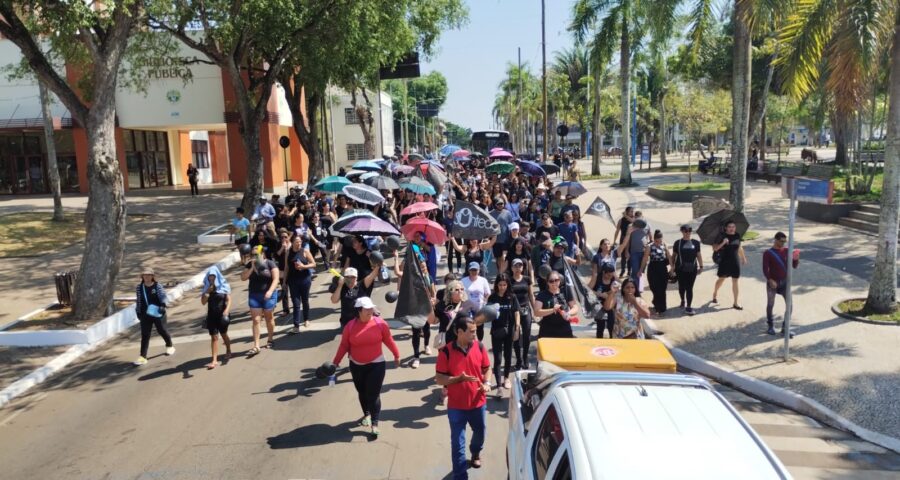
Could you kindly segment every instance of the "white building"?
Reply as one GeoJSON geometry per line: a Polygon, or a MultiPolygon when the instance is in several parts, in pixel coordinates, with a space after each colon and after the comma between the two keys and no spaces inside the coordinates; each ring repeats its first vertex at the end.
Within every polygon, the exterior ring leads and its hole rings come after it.
{"type": "MultiPolygon", "coordinates": [[[[340,99],[331,105],[331,116],[336,168],[343,167],[347,168],[357,161],[366,159],[363,134],[358,123],[356,112],[351,103],[351,95],[343,90],[335,89],[331,91],[331,97],[340,99]]],[[[382,91],[380,101],[380,112],[376,104],[373,109],[376,151],[374,157],[379,160],[382,155],[392,155],[394,151],[394,129],[392,99],[389,94],[382,91]]],[[[368,92],[369,99],[377,99],[377,93],[368,92]]],[[[358,103],[364,100],[358,97],[358,103]]]]}

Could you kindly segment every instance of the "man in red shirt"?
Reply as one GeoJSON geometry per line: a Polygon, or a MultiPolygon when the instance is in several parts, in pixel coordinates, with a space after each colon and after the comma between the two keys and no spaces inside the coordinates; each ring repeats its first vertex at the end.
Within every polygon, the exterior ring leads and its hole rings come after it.
{"type": "Polygon", "coordinates": [[[465,449],[466,424],[474,430],[469,448],[472,456],[471,465],[475,468],[481,468],[480,452],[483,448],[486,423],[486,392],[490,390],[489,384],[485,383],[490,367],[490,362],[486,348],[477,339],[477,331],[475,319],[461,313],[454,320],[451,326],[457,335],[457,339],[439,350],[436,367],[436,384],[447,387],[448,403],[448,415],[451,432],[451,455],[454,479],[468,479],[465,449]]]}
{"type": "MultiPolygon", "coordinates": [[[[767,300],[766,315],[768,328],[767,333],[774,336],[776,333],[773,326],[773,311],[776,295],[780,295],[785,298],[786,292],[787,260],[788,252],[785,246],[786,235],[780,231],[775,234],[773,247],[767,250],[763,254],[763,273],[766,280],[767,300]]],[[[793,269],[796,269],[799,264],[799,257],[796,251],[792,262],[793,269]]],[[[784,329],[784,322],[782,322],[781,336],[785,334],[784,329]]],[[[793,331],[789,334],[793,337],[793,331]]]]}

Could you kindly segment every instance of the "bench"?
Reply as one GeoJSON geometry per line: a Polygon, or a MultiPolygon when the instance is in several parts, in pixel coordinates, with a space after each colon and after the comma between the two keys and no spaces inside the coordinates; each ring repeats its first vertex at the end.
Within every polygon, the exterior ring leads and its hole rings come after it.
{"type": "Polygon", "coordinates": [[[835,168],[835,165],[829,165],[813,164],[808,166],[805,175],[808,177],[819,179],[830,180],[833,176],[835,168]]]}
{"type": "Polygon", "coordinates": [[[758,180],[763,179],[768,183],[772,181],[777,181],[777,177],[776,177],[779,165],[777,161],[767,161],[762,164],[763,168],[755,170],[748,170],[747,175],[747,179],[758,180]]]}
{"type": "Polygon", "coordinates": [[[803,175],[803,170],[804,166],[801,164],[790,162],[782,162],[779,166],[776,177],[775,181],[780,184],[782,177],[787,176],[795,177],[803,175]]]}
{"type": "Polygon", "coordinates": [[[705,158],[701,160],[698,166],[699,171],[704,174],[715,174],[716,170],[721,167],[721,157],[712,157],[712,161],[705,158]]]}

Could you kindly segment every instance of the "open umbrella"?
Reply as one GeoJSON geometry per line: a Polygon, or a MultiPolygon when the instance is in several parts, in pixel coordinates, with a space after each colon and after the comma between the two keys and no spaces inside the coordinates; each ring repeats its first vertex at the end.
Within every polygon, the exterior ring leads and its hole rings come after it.
{"type": "Polygon", "coordinates": [[[560,167],[552,163],[537,163],[544,171],[548,175],[556,174],[560,172],[560,167]]]}
{"type": "Polygon", "coordinates": [[[361,160],[356,162],[352,166],[352,168],[357,170],[372,171],[382,171],[382,166],[374,160],[361,160]]]}
{"type": "Polygon", "coordinates": [[[372,171],[368,172],[367,172],[360,175],[360,179],[364,182],[368,179],[380,176],[380,173],[372,171]]]}
{"type": "Polygon", "coordinates": [[[461,149],[460,145],[452,144],[448,144],[443,146],[439,149],[440,156],[448,156],[461,149]]]}
{"type": "Polygon", "coordinates": [[[461,157],[465,157],[469,155],[470,153],[469,151],[464,149],[460,149],[452,153],[453,158],[461,157]]]}
{"type": "Polygon", "coordinates": [[[494,159],[513,158],[514,156],[513,154],[504,150],[500,150],[495,152],[490,153],[489,158],[494,159]]]}
{"type": "Polygon", "coordinates": [[[425,157],[420,154],[416,153],[411,153],[407,155],[407,158],[410,163],[413,163],[417,161],[424,161],[425,157]]]}
{"type": "Polygon", "coordinates": [[[352,178],[360,176],[365,173],[367,173],[367,171],[363,170],[352,169],[346,173],[345,176],[347,178],[352,178]]]}
{"type": "Polygon", "coordinates": [[[574,197],[577,197],[587,192],[584,186],[577,182],[565,181],[567,182],[562,182],[553,188],[553,191],[560,191],[565,196],[570,195],[574,197]]]}
{"type": "Polygon", "coordinates": [[[351,235],[374,236],[380,236],[399,235],[400,233],[393,225],[377,217],[373,217],[363,216],[352,220],[338,230],[342,233],[351,235]]]}
{"type": "Polygon", "coordinates": [[[375,214],[369,210],[365,209],[354,209],[346,212],[332,224],[331,228],[336,231],[339,230],[345,226],[351,221],[361,217],[378,218],[375,214]]]}
{"type": "Polygon", "coordinates": [[[446,242],[446,230],[439,224],[426,218],[419,217],[408,220],[402,227],[402,231],[405,238],[411,241],[415,239],[415,235],[421,233],[425,234],[427,242],[436,245],[440,245],[446,242]]]}
{"type": "Polygon", "coordinates": [[[433,210],[437,210],[439,207],[435,203],[429,202],[417,202],[412,204],[401,210],[401,215],[413,215],[418,213],[427,212],[433,210]]]}
{"type": "Polygon", "coordinates": [[[393,171],[396,173],[403,175],[407,175],[411,174],[414,170],[414,167],[407,165],[396,165],[396,166],[393,171]]]}
{"type": "Polygon", "coordinates": [[[363,184],[351,184],[343,187],[343,192],[348,198],[367,205],[376,205],[382,203],[385,199],[376,188],[363,184]]]}
{"type": "Polygon", "coordinates": [[[487,166],[484,170],[488,173],[508,174],[515,170],[515,166],[513,163],[505,161],[495,161],[487,166]]]}
{"type": "Polygon", "coordinates": [[[432,185],[431,185],[425,180],[419,177],[410,177],[403,182],[399,183],[400,188],[405,189],[418,194],[428,194],[433,195],[437,192],[432,185]]]}
{"type": "Polygon", "coordinates": [[[542,177],[547,175],[544,169],[538,163],[530,161],[523,161],[518,161],[518,166],[522,172],[529,176],[536,177],[542,177]]]}
{"type": "Polygon", "coordinates": [[[472,157],[468,156],[464,156],[462,157],[453,157],[453,160],[457,162],[463,162],[470,161],[472,157]]]}
{"type": "Polygon", "coordinates": [[[363,178],[364,183],[375,188],[379,190],[394,190],[400,188],[397,182],[393,179],[387,176],[383,175],[376,175],[369,178],[363,178]]]}
{"type": "Polygon", "coordinates": [[[742,213],[731,210],[721,209],[705,217],[697,229],[697,233],[703,244],[712,245],[719,241],[723,232],[726,223],[733,221],[736,225],[736,233],[742,237],[746,233],[750,226],[746,216],[742,213]]]}
{"type": "Polygon", "coordinates": [[[314,185],[314,190],[332,193],[343,193],[343,187],[352,183],[347,178],[335,175],[326,177],[321,180],[314,185]]]}
{"type": "Polygon", "coordinates": [[[503,147],[494,147],[489,150],[489,153],[491,153],[491,154],[499,151],[503,151],[504,150],[503,147]]]}

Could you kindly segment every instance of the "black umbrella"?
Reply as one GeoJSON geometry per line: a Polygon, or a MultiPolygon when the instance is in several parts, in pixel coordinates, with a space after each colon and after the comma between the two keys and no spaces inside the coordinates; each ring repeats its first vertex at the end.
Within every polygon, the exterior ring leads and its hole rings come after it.
{"type": "Polygon", "coordinates": [[[387,176],[381,175],[368,178],[363,181],[366,184],[375,188],[379,190],[394,190],[400,188],[397,182],[393,179],[387,176]]]}
{"type": "Polygon", "coordinates": [[[560,167],[552,163],[539,163],[538,165],[542,168],[547,175],[551,175],[556,174],[560,172],[560,167]]]}
{"type": "Polygon", "coordinates": [[[705,217],[701,224],[697,229],[697,233],[700,238],[702,243],[708,245],[713,245],[720,240],[726,223],[733,222],[736,224],[736,233],[742,237],[746,233],[750,226],[746,216],[742,213],[724,209],[715,212],[705,217]]]}

